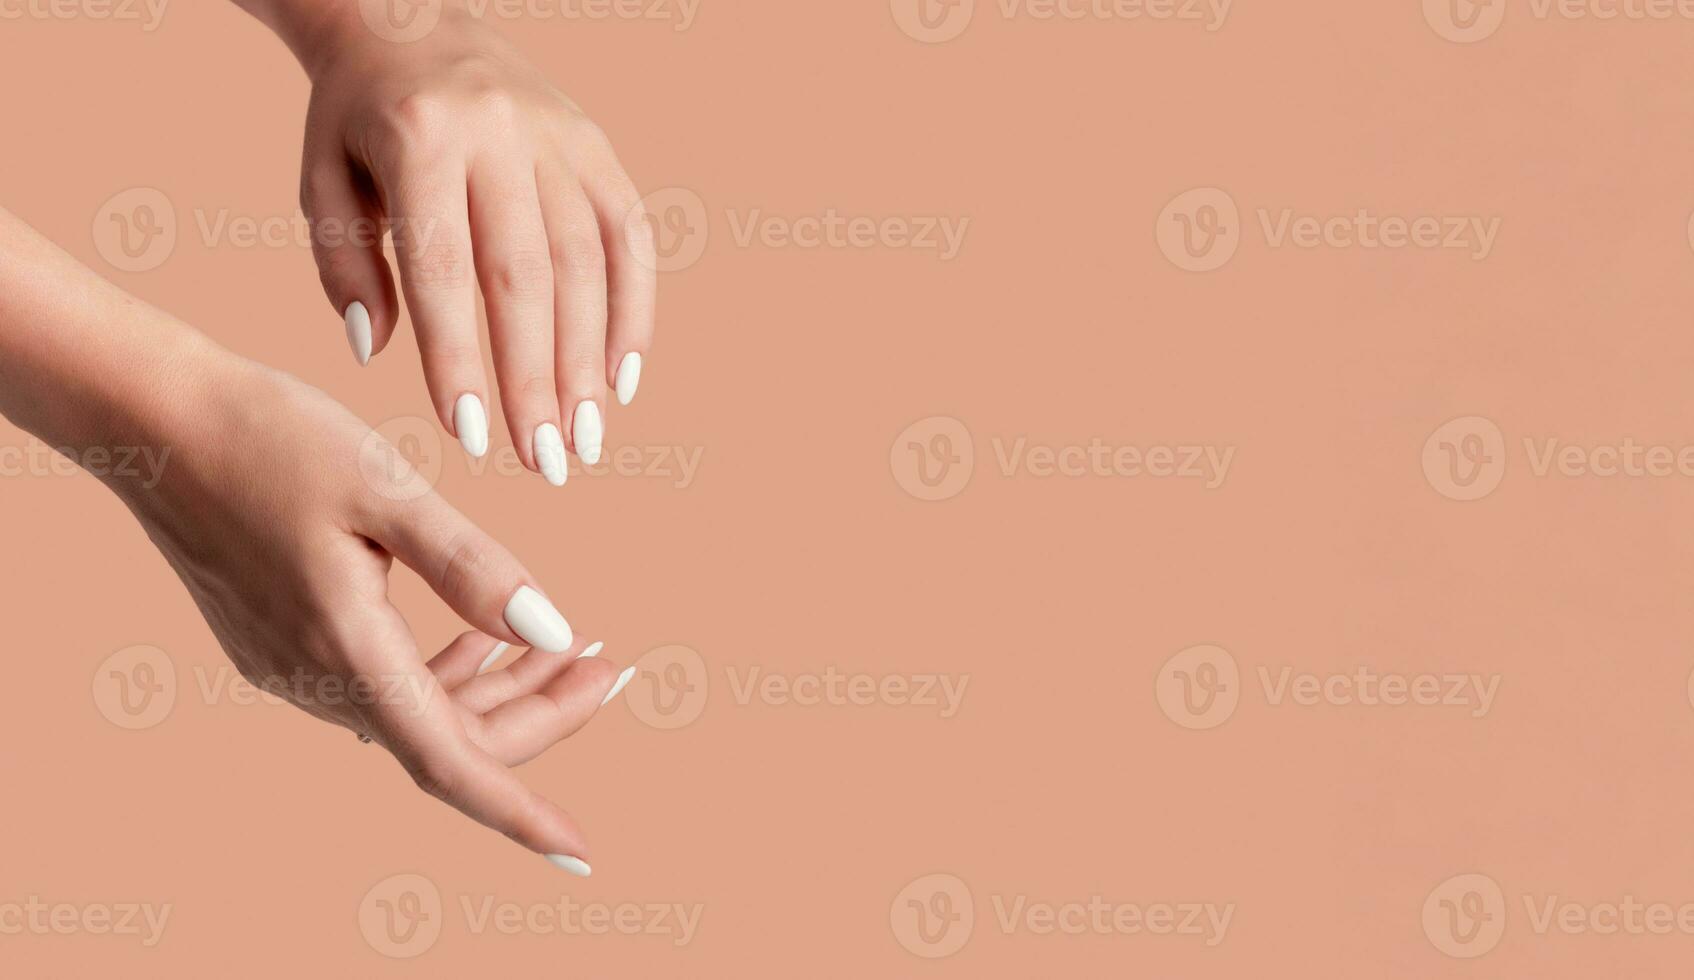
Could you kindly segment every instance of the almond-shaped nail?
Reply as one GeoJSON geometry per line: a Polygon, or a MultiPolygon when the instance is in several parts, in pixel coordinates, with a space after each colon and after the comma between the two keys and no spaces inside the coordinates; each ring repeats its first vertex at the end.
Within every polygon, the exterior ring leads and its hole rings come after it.
{"type": "Polygon", "coordinates": [[[591,868],[586,862],[573,856],[560,854],[546,854],[546,859],[555,866],[573,875],[580,877],[587,877],[591,875],[591,868]]]}
{"type": "Polygon", "coordinates": [[[479,458],[486,454],[489,441],[488,418],[482,400],[473,393],[465,393],[458,398],[454,410],[454,426],[464,450],[473,457],[479,458]]]}
{"type": "Polygon", "coordinates": [[[523,585],[514,593],[504,609],[505,622],[527,643],[548,653],[564,653],[572,645],[573,635],[568,622],[547,598],[532,588],[523,585]]]}
{"type": "Polygon", "coordinates": [[[538,467],[545,479],[554,486],[564,486],[567,480],[568,472],[565,448],[561,432],[557,426],[550,422],[541,425],[535,430],[533,448],[538,467]]]}
{"type": "Polygon", "coordinates": [[[478,669],[478,674],[485,672],[509,649],[509,644],[502,641],[496,645],[478,669]]]}
{"type": "Polygon", "coordinates": [[[590,400],[585,400],[578,405],[574,413],[572,426],[573,440],[577,455],[587,464],[592,465],[598,462],[602,449],[603,427],[599,409],[596,403],[590,400]]]}
{"type": "Polygon", "coordinates": [[[596,657],[603,648],[604,644],[601,640],[592,644],[579,654],[578,659],[584,659],[596,657]]]}
{"type": "Polygon", "coordinates": [[[362,302],[354,301],[345,309],[344,320],[347,339],[358,362],[362,366],[367,365],[372,352],[372,326],[368,310],[362,302]]]}
{"type": "Polygon", "coordinates": [[[642,355],[636,351],[625,355],[617,370],[615,381],[615,393],[620,404],[627,406],[633,400],[638,388],[642,366],[642,355]]]}
{"type": "Polygon", "coordinates": [[[620,693],[633,677],[636,671],[636,666],[629,666],[619,676],[617,680],[602,702],[602,706],[608,703],[620,693]]]}

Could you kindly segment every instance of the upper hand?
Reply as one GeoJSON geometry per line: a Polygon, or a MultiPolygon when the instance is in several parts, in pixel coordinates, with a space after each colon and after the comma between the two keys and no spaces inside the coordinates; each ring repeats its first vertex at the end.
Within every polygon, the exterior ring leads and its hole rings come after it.
{"type": "Polygon", "coordinates": [[[436,27],[422,40],[398,44],[376,36],[356,17],[320,33],[316,55],[305,59],[313,83],[302,174],[302,205],[314,229],[314,251],[328,298],[345,317],[350,340],[361,363],[386,345],[399,318],[394,279],[373,228],[386,221],[392,231],[401,286],[416,330],[426,382],[438,417],[474,457],[487,451],[490,391],[479,346],[474,290],[483,291],[502,410],[521,461],[557,485],[565,480],[565,447],[591,465],[600,457],[609,390],[628,403],[653,340],[656,270],[651,233],[638,194],[602,131],[495,32],[449,3],[436,27]],[[334,233],[364,227],[364,236],[334,233]]]}

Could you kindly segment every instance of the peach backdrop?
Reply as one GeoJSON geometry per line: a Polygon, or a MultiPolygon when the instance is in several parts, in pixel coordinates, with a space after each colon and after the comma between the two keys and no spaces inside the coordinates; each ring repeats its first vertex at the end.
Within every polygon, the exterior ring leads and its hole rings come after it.
{"type": "MultiPolygon", "coordinates": [[[[1694,532],[1694,332],[1689,325],[1694,9],[1647,1],[1138,2],[1010,0],[808,3],[750,0],[537,3],[489,14],[610,132],[665,232],[659,342],[634,406],[611,411],[607,442],[623,466],[550,488],[536,475],[474,469],[432,423],[408,326],[367,370],[356,367],[292,223],[306,82],[283,47],[229,4],[197,0],[105,20],[99,3],[0,2],[5,206],[132,292],[402,432],[447,496],[520,554],[605,656],[646,668],[620,701],[524,773],[578,815],[594,844],[596,876],[577,881],[418,794],[391,759],[296,711],[247,699],[186,594],[127,514],[95,481],[26,456],[28,436],[0,425],[9,673],[0,754],[8,804],[0,847],[0,972],[15,976],[1028,976],[1684,976],[1694,953],[1690,548],[1694,532]],[[122,698],[150,670],[154,701],[122,698]]],[[[439,646],[463,627],[403,571],[396,589],[423,644],[439,646]]]]}

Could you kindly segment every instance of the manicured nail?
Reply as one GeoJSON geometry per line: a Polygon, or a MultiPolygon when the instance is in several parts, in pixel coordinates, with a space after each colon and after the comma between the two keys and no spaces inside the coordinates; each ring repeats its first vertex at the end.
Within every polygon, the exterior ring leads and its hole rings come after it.
{"type": "Polygon", "coordinates": [[[603,648],[604,644],[603,641],[593,643],[582,652],[577,659],[585,659],[597,656],[603,648]]]}
{"type": "Polygon", "coordinates": [[[546,854],[546,859],[555,866],[573,875],[581,877],[587,877],[591,875],[591,868],[587,863],[578,858],[572,856],[559,854],[546,854]]]}
{"type": "Polygon", "coordinates": [[[541,425],[535,431],[533,448],[536,460],[542,474],[552,486],[564,486],[567,480],[568,474],[564,443],[561,432],[557,426],[549,422],[541,425]]]}
{"type": "Polygon", "coordinates": [[[523,585],[512,596],[504,610],[505,620],[512,630],[533,647],[556,654],[566,652],[573,643],[572,631],[567,621],[547,598],[532,588],[523,585]]]}
{"type": "Polygon", "coordinates": [[[601,454],[603,430],[602,421],[597,404],[590,400],[585,400],[578,405],[573,418],[573,438],[577,454],[586,464],[592,465],[598,462],[601,454]]]}
{"type": "Polygon", "coordinates": [[[489,438],[487,414],[481,400],[475,394],[465,393],[458,398],[454,410],[454,426],[463,447],[470,456],[480,458],[487,452],[489,438]]]}
{"type": "Polygon", "coordinates": [[[478,669],[478,674],[485,672],[509,649],[509,644],[503,641],[497,644],[478,669]]]}
{"type": "Polygon", "coordinates": [[[635,396],[639,383],[642,365],[642,355],[636,351],[625,355],[618,368],[615,381],[615,393],[620,404],[627,406],[635,396]]]}
{"type": "Polygon", "coordinates": [[[636,671],[636,666],[629,666],[621,673],[613,686],[602,702],[602,706],[608,703],[621,692],[633,677],[636,671]]]}
{"type": "Polygon", "coordinates": [[[368,311],[362,302],[355,301],[348,306],[345,312],[345,326],[347,338],[358,363],[363,366],[369,363],[372,347],[372,327],[368,311]]]}

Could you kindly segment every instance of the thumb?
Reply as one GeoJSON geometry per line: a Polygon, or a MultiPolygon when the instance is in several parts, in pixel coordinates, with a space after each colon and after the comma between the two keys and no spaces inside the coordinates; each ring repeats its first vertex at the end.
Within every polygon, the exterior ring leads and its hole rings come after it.
{"type": "Polygon", "coordinates": [[[311,230],[313,252],[325,293],[338,313],[343,315],[348,341],[359,364],[366,364],[373,353],[383,349],[392,335],[399,314],[392,272],[383,253],[384,223],[370,196],[360,191],[352,164],[341,155],[321,155],[316,159],[309,157],[302,177],[301,204],[311,230]]]}
{"type": "Polygon", "coordinates": [[[564,653],[573,645],[573,634],[568,622],[537,585],[533,577],[514,556],[433,491],[409,501],[392,503],[369,536],[415,572],[472,627],[506,642],[534,647],[549,653],[564,653]]]}

